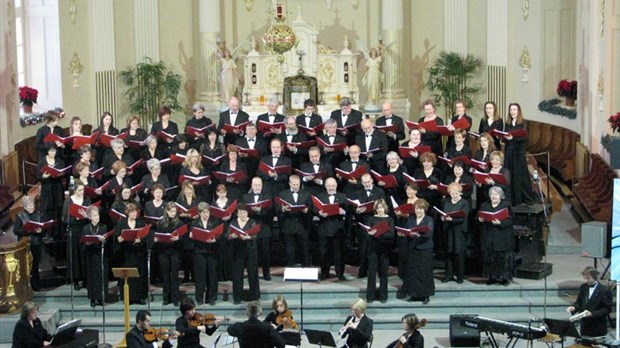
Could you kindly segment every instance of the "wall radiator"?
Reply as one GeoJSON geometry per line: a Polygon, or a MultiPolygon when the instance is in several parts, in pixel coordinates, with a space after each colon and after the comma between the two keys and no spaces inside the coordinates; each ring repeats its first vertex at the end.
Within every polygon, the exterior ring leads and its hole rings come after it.
{"type": "Polygon", "coordinates": [[[124,127],[125,121],[124,119],[120,119],[117,114],[117,85],[116,74],[114,70],[110,70],[106,71],[99,71],[95,73],[96,99],[96,107],[98,118],[103,112],[108,111],[114,116],[114,123],[119,129],[124,127]]]}
{"type": "Polygon", "coordinates": [[[496,103],[500,117],[504,118],[507,113],[506,92],[506,67],[504,66],[489,65],[487,68],[487,84],[488,88],[487,92],[488,100],[496,103]]]}

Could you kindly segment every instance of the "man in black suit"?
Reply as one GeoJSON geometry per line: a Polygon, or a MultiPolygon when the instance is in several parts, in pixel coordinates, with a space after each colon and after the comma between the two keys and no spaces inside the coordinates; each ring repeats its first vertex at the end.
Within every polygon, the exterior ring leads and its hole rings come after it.
{"type": "MultiPolygon", "coordinates": [[[[129,347],[145,348],[149,347],[153,347],[153,342],[147,342],[143,334],[150,328],[151,315],[149,311],[145,310],[139,310],[136,315],[136,324],[131,330],[127,332],[125,336],[126,346],[129,347]]],[[[165,340],[163,344],[163,348],[170,348],[174,345],[168,340],[165,340]]]]}
{"type": "Polygon", "coordinates": [[[389,151],[394,151],[398,152],[399,142],[405,138],[404,125],[403,120],[400,116],[393,115],[392,110],[392,104],[389,102],[385,102],[382,107],[383,116],[379,117],[376,121],[376,126],[390,126],[394,125],[398,127],[398,131],[394,132],[390,131],[384,132],[387,136],[388,140],[388,147],[389,151]]]}
{"type": "Polygon", "coordinates": [[[325,128],[325,133],[318,138],[322,141],[317,141],[317,145],[320,149],[323,154],[323,161],[330,163],[333,167],[337,165],[345,159],[345,156],[348,152],[348,146],[341,150],[336,151],[333,147],[327,146],[328,145],[346,144],[346,139],[342,136],[337,133],[337,122],[332,119],[328,119],[325,123],[324,130],[325,128]]]}
{"type": "Polygon", "coordinates": [[[346,213],[343,207],[346,201],[346,197],[343,193],[337,192],[337,181],[333,178],[327,178],[325,181],[325,191],[320,193],[317,197],[323,204],[338,204],[340,207],[337,215],[330,215],[318,208],[313,203],[313,212],[320,218],[319,229],[319,247],[321,267],[321,272],[320,279],[328,279],[331,265],[329,258],[330,253],[333,257],[333,261],[335,265],[336,274],[339,280],[347,280],[344,276],[344,262],[342,255],[344,244],[344,236],[345,230],[344,217],[346,213]]]}
{"type": "MultiPolygon", "coordinates": [[[[285,116],[277,112],[279,106],[279,102],[276,98],[272,98],[268,104],[268,112],[258,115],[257,120],[257,127],[260,121],[271,124],[278,123],[283,123],[285,120],[285,116]]],[[[280,128],[273,128],[267,132],[259,132],[260,136],[264,138],[267,141],[269,141],[284,131],[280,128]]]]}
{"type": "Polygon", "coordinates": [[[218,130],[220,135],[224,136],[224,144],[234,144],[237,138],[243,136],[244,131],[240,130],[236,130],[234,134],[227,134],[226,130],[223,128],[224,124],[232,125],[236,126],[248,121],[249,121],[249,115],[245,112],[239,109],[240,108],[240,104],[239,100],[235,97],[231,97],[228,103],[229,109],[225,111],[220,113],[220,118],[218,124],[218,130]]]}
{"type": "Polygon", "coordinates": [[[307,140],[305,133],[299,131],[297,125],[295,116],[288,116],[285,120],[286,129],[283,133],[276,136],[276,138],[281,140],[281,141],[285,146],[286,151],[292,160],[294,168],[299,168],[299,166],[305,159],[308,153],[308,148],[304,148],[293,145],[292,143],[299,143],[303,142],[307,140]]]}
{"type": "MultiPolygon", "coordinates": [[[[350,159],[339,164],[338,168],[344,171],[349,173],[355,171],[361,166],[365,168],[365,173],[370,173],[370,167],[368,163],[360,157],[361,151],[359,145],[351,145],[349,148],[349,155],[350,159]]],[[[348,197],[352,196],[354,192],[362,188],[360,178],[356,179],[350,179],[348,180],[341,178],[340,179],[339,187],[341,187],[341,191],[345,193],[348,197]]]]}
{"type": "MultiPolygon", "coordinates": [[[[307,99],[304,103],[304,114],[298,115],[296,120],[297,124],[308,128],[312,128],[320,125],[323,121],[321,116],[315,113],[316,104],[313,99],[307,99]]],[[[316,132],[310,131],[305,134],[309,137],[307,138],[313,139],[317,136],[316,132]]]]}
{"type": "Polygon", "coordinates": [[[372,169],[380,173],[386,173],[386,157],[388,150],[388,143],[387,136],[381,132],[375,131],[371,121],[368,118],[362,121],[361,126],[363,134],[356,136],[356,144],[361,148],[362,157],[366,159],[372,169]]]}
{"type": "MultiPolygon", "coordinates": [[[[273,170],[261,171],[260,169],[257,174],[262,180],[264,185],[265,191],[271,195],[272,197],[276,195],[285,188],[290,173],[278,173],[273,170]]],[[[282,154],[283,147],[282,140],[276,138],[271,141],[270,147],[272,155],[264,156],[261,158],[261,162],[263,162],[270,167],[283,166],[287,165],[292,167],[292,161],[287,157],[282,154]]]]}
{"type": "Polygon", "coordinates": [[[245,153],[239,153],[239,155],[246,166],[248,177],[252,177],[256,175],[260,158],[268,154],[267,145],[266,141],[261,137],[257,135],[257,127],[252,122],[246,126],[245,136],[241,137],[236,140],[235,145],[247,149],[255,149],[258,153],[258,157],[252,157],[245,153]]]}
{"type": "Polygon", "coordinates": [[[352,127],[339,131],[340,135],[344,136],[348,145],[352,145],[355,141],[355,137],[362,132],[359,126],[364,116],[361,112],[352,108],[350,99],[347,97],[342,97],[340,103],[340,109],[332,111],[330,118],[336,120],[337,124],[337,128],[342,129],[345,127],[353,126],[352,127]]]}
{"type": "Polygon", "coordinates": [[[263,185],[261,177],[255,177],[252,179],[250,192],[244,195],[242,199],[248,205],[249,215],[254,221],[261,224],[261,230],[257,237],[259,258],[259,264],[261,264],[263,268],[263,279],[268,281],[271,280],[270,271],[271,251],[272,231],[271,226],[273,223],[273,212],[272,205],[266,208],[262,208],[250,205],[264,201],[271,201],[271,195],[263,191],[263,185]]]}
{"type": "MultiPolygon", "coordinates": [[[[355,192],[354,199],[358,200],[361,203],[365,203],[378,200],[376,199],[385,199],[385,193],[383,189],[374,185],[374,181],[372,175],[368,173],[361,176],[361,181],[363,188],[355,192]]],[[[362,278],[367,276],[368,262],[367,252],[369,239],[370,237],[366,231],[356,226],[353,227],[356,227],[357,233],[359,260],[360,267],[358,273],[358,278],[362,278]]],[[[355,210],[355,220],[364,224],[367,224],[369,219],[374,213],[373,209],[367,209],[360,207],[355,210]]]]}
{"type": "Polygon", "coordinates": [[[608,287],[601,284],[598,280],[599,274],[598,270],[593,267],[588,266],[583,270],[582,275],[585,283],[581,285],[576,301],[572,306],[567,307],[566,311],[572,314],[585,312],[585,316],[581,321],[581,334],[585,336],[590,336],[594,337],[607,335],[607,320],[612,308],[612,295],[608,287]]]}
{"type": "Polygon", "coordinates": [[[284,237],[287,260],[287,266],[292,267],[296,262],[296,249],[299,248],[301,255],[301,262],[302,266],[307,267],[311,266],[309,247],[309,229],[310,221],[308,211],[308,205],[311,204],[310,199],[310,193],[300,190],[301,186],[301,181],[299,176],[295,175],[291,175],[289,179],[289,185],[290,189],[284,190],[279,193],[279,198],[293,206],[298,205],[304,205],[307,207],[300,211],[292,212],[288,205],[275,204],[275,210],[278,215],[278,220],[281,224],[281,230],[284,237]]]}
{"type": "Polygon", "coordinates": [[[333,168],[330,163],[321,160],[321,150],[315,146],[309,149],[309,161],[301,164],[300,171],[307,173],[316,173],[314,174],[322,173],[319,175],[314,176],[312,175],[308,176],[304,175],[302,179],[304,189],[309,191],[311,194],[316,195],[323,189],[325,178],[329,177],[333,177],[333,168]]]}
{"type": "Polygon", "coordinates": [[[270,323],[263,322],[258,319],[262,312],[262,304],[258,301],[253,301],[248,303],[246,313],[248,317],[247,321],[240,323],[236,323],[227,328],[228,334],[238,338],[240,348],[285,348],[285,342],[281,335],[277,333],[270,323]]]}

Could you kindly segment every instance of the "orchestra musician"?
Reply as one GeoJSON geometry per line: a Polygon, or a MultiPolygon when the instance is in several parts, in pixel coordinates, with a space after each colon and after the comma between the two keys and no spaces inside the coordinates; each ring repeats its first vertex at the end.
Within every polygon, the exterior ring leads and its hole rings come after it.
{"type": "Polygon", "coordinates": [[[607,327],[607,320],[612,308],[612,295],[608,287],[599,282],[599,272],[595,267],[588,266],[581,273],[585,282],[580,287],[576,301],[565,309],[572,315],[578,313],[584,313],[585,317],[581,319],[580,331],[582,335],[595,337],[602,336],[606,336],[608,332],[607,327]]]}
{"type": "Polygon", "coordinates": [[[222,321],[221,319],[216,319],[215,321],[207,323],[204,319],[201,321],[200,316],[204,318],[204,314],[197,316],[195,303],[192,298],[187,297],[182,300],[179,307],[181,314],[181,316],[177,318],[175,324],[176,330],[179,334],[178,343],[177,348],[204,348],[200,344],[200,333],[204,333],[210,336],[215,332],[222,321]]]}
{"type": "Polygon", "coordinates": [[[274,297],[272,303],[272,307],[273,311],[269,313],[263,321],[271,324],[273,328],[277,331],[281,331],[285,329],[298,329],[298,326],[296,322],[293,318],[292,312],[289,308],[286,300],[283,295],[278,295],[274,297]]]}
{"type": "Polygon", "coordinates": [[[360,298],[357,298],[351,305],[352,315],[348,316],[339,331],[340,338],[346,338],[345,346],[351,348],[367,348],[373,329],[373,320],[364,314],[367,306],[367,302],[360,298]]]}
{"type": "Polygon", "coordinates": [[[20,318],[15,326],[12,337],[12,348],[36,348],[49,346],[52,337],[43,326],[40,319],[37,317],[38,313],[38,307],[34,302],[28,301],[23,304],[21,311],[20,318]]]}
{"type": "MultiPolygon", "coordinates": [[[[145,335],[150,328],[151,330],[151,313],[147,310],[139,310],[136,315],[136,324],[131,330],[127,332],[125,336],[125,340],[127,347],[138,348],[152,348],[154,343],[149,341],[145,337],[145,335]]],[[[163,342],[162,348],[172,348],[173,345],[171,341],[174,337],[174,335],[170,335],[170,337],[163,342]]]]}
{"type": "Polygon", "coordinates": [[[424,348],[424,338],[419,330],[420,327],[425,325],[426,322],[424,318],[421,322],[418,318],[417,315],[413,313],[410,313],[403,316],[401,320],[402,322],[402,327],[405,333],[396,340],[388,345],[386,348],[424,348]]]}
{"type": "Polygon", "coordinates": [[[227,331],[229,335],[238,338],[240,348],[285,348],[285,342],[283,337],[275,331],[271,324],[263,322],[258,319],[262,313],[262,304],[258,301],[252,301],[247,304],[246,311],[248,318],[248,320],[244,322],[236,323],[228,327],[227,331]]]}
{"type": "Polygon", "coordinates": [[[18,213],[14,222],[13,233],[17,236],[19,240],[26,237],[30,237],[29,245],[29,249],[32,256],[32,262],[30,270],[30,283],[33,291],[40,291],[41,287],[39,271],[39,267],[43,250],[43,240],[44,232],[42,229],[38,228],[32,233],[23,230],[22,228],[28,221],[41,222],[41,215],[35,208],[35,199],[28,195],[26,195],[22,198],[21,203],[23,210],[18,213]]]}

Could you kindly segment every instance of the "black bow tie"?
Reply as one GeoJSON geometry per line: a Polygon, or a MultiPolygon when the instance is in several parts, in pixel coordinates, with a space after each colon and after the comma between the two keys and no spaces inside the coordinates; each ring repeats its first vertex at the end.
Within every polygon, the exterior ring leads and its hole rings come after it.
{"type": "Polygon", "coordinates": [[[366,137],[369,138],[371,137],[371,134],[366,134],[366,137]]]}
{"type": "Polygon", "coordinates": [[[251,142],[249,141],[253,142],[256,140],[253,138],[250,139],[248,139],[248,142],[251,142]]]}
{"type": "Polygon", "coordinates": [[[351,161],[352,164],[358,164],[358,161],[351,161]]]}
{"type": "Polygon", "coordinates": [[[335,135],[328,135],[329,138],[335,138],[335,135]]]}
{"type": "Polygon", "coordinates": [[[335,197],[335,194],[329,194],[329,197],[335,197]]]}
{"type": "Polygon", "coordinates": [[[592,285],[589,285],[590,288],[595,288],[598,284],[598,282],[592,285]]]}
{"type": "Polygon", "coordinates": [[[279,159],[279,156],[273,156],[273,159],[277,159],[275,160],[279,159]]]}
{"type": "Polygon", "coordinates": [[[269,114],[268,117],[275,117],[275,115],[273,114],[269,114]]]}
{"type": "Polygon", "coordinates": [[[368,193],[372,193],[372,189],[367,189],[366,192],[368,193]]]}
{"type": "Polygon", "coordinates": [[[254,193],[254,196],[258,196],[261,194],[257,193],[254,193]]]}
{"type": "Polygon", "coordinates": [[[299,192],[294,191],[290,191],[293,193],[291,194],[296,194],[299,192]]]}
{"type": "Polygon", "coordinates": [[[344,115],[341,117],[345,118],[343,117],[348,117],[348,115],[344,115]]]}
{"type": "Polygon", "coordinates": [[[231,112],[230,115],[232,116],[233,115],[237,115],[237,113],[235,113],[231,112]]]}

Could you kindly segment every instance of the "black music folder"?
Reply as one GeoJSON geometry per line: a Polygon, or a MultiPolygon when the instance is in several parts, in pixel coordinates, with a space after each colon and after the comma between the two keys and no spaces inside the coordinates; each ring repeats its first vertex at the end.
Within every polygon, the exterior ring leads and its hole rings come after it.
{"type": "Polygon", "coordinates": [[[289,346],[297,346],[297,347],[301,346],[301,334],[299,331],[295,330],[284,330],[279,332],[279,333],[284,340],[286,345],[289,346]]]}
{"type": "Polygon", "coordinates": [[[544,318],[543,320],[548,329],[550,333],[558,335],[562,338],[567,337],[571,337],[580,338],[580,335],[575,326],[574,323],[568,320],[562,320],[556,319],[544,318]]]}
{"type": "Polygon", "coordinates": [[[304,331],[307,337],[310,344],[318,345],[323,346],[336,347],[336,343],[331,333],[327,331],[313,330],[307,329],[304,331]]]}

